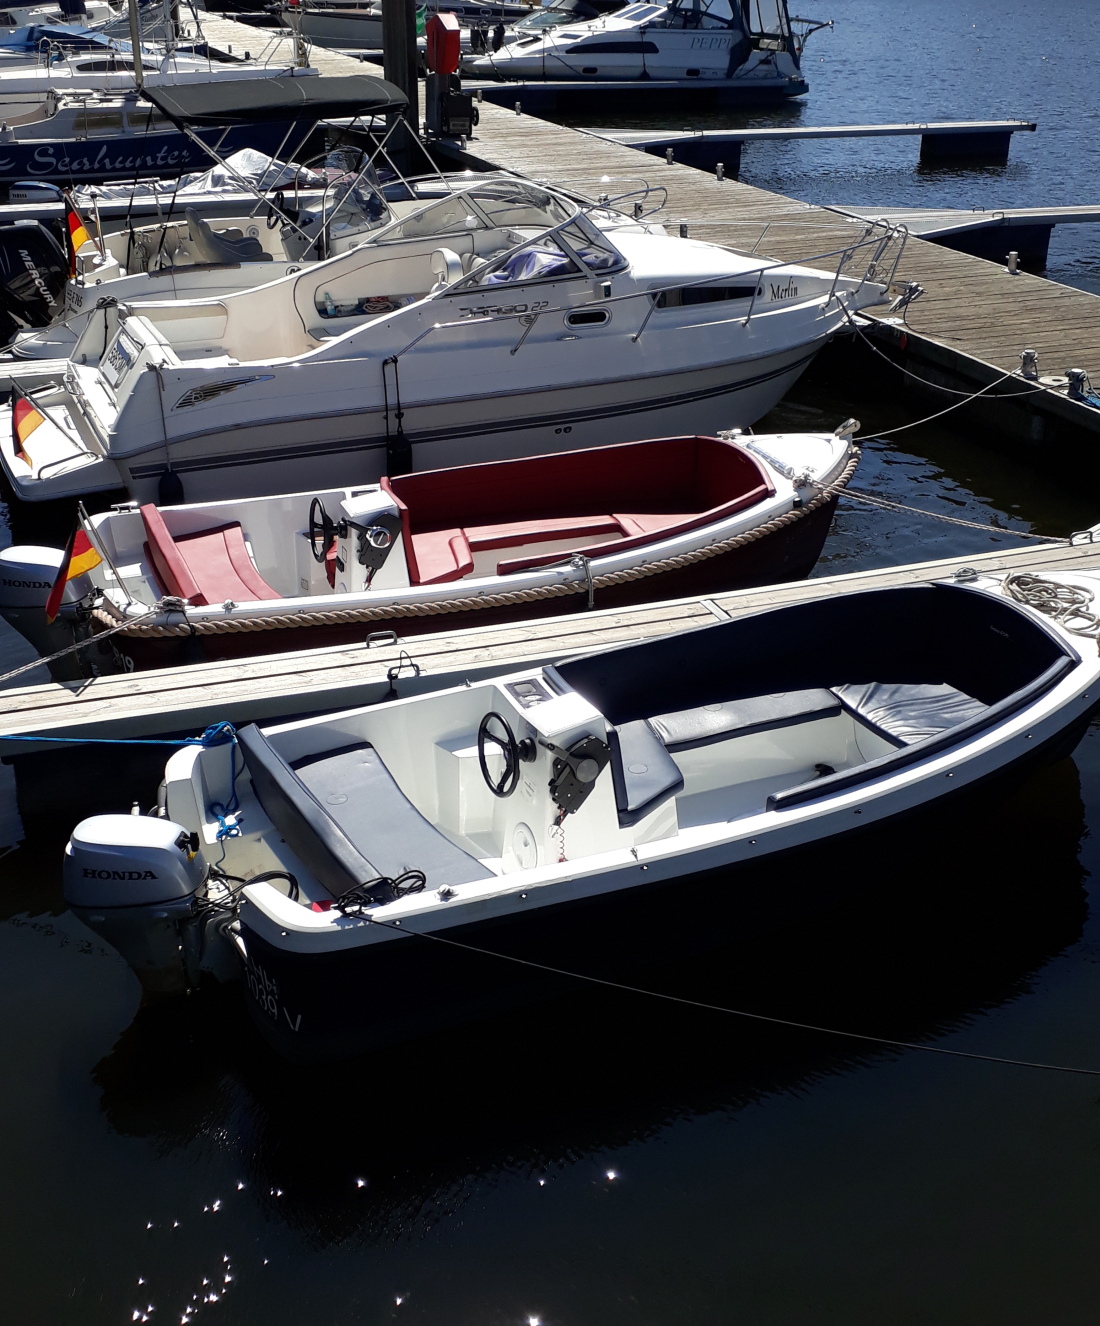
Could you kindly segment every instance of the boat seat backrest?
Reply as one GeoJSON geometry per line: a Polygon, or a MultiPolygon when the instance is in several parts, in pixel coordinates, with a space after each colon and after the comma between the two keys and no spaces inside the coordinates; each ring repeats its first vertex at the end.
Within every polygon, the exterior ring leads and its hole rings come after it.
{"type": "Polygon", "coordinates": [[[266,253],[259,239],[242,233],[215,232],[208,222],[193,209],[188,207],[185,212],[189,230],[191,251],[199,262],[222,264],[261,261],[272,261],[272,255],[266,253]]]}
{"type": "Polygon", "coordinates": [[[177,537],[168,530],[161,513],[155,505],[148,504],[139,508],[147,535],[146,556],[165,593],[179,597],[196,606],[233,602],[251,602],[281,599],[281,595],[265,582],[253,563],[239,522],[232,522],[177,537]]]}
{"type": "Polygon", "coordinates": [[[836,686],[833,691],[845,708],[861,721],[896,747],[908,746],[935,735],[985,712],[988,706],[959,690],[945,684],[931,685],[868,684],[836,686]]]}
{"type": "Polygon", "coordinates": [[[684,780],[682,773],[646,720],[638,720],[617,726],[608,725],[608,738],[611,754],[610,765],[620,827],[631,827],[683,790],[684,780]]]}
{"type": "Polygon", "coordinates": [[[707,705],[652,717],[647,722],[668,751],[690,750],[737,736],[742,736],[832,716],[841,713],[841,702],[831,691],[822,688],[766,695],[707,705]]]}
{"type": "Polygon", "coordinates": [[[454,250],[447,248],[440,248],[433,251],[430,257],[431,270],[436,279],[432,287],[433,290],[441,289],[461,279],[464,273],[462,259],[454,250]]]}
{"type": "Polygon", "coordinates": [[[395,878],[408,870],[424,871],[427,889],[493,878],[491,872],[428,822],[402,792],[372,744],[361,742],[297,760],[291,767],[253,724],[237,734],[259,803],[291,848],[328,891],[335,896],[380,876],[395,878]]]}

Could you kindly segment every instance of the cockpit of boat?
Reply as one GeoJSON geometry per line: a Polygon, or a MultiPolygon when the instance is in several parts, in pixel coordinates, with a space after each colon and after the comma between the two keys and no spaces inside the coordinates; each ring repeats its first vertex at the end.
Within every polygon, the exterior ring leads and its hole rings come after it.
{"type": "MultiPolygon", "coordinates": [[[[238,734],[243,765],[238,780],[245,837],[285,843],[275,855],[303,883],[301,902],[316,911],[367,881],[418,870],[443,899],[468,884],[589,859],[592,867],[654,844],[700,848],[763,816],[803,811],[855,791],[855,813],[876,795],[875,780],[893,777],[983,737],[1054,688],[1080,661],[1060,636],[993,590],[943,583],[833,596],[614,649],[508,677],[368,708],[238,734]]],[[[225,755],[175,756],[169,767],[168,812],[183,824],[201,823],[208,842],[219,826],[201,801],[229,794],[225,755]],[[199,784],[192,775],[198,762],[207,770],[199,784]]]]}

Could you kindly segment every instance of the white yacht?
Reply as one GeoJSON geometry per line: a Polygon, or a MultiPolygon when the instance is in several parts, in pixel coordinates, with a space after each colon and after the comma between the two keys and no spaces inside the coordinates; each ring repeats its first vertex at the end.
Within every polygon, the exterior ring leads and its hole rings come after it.
{"type": "Polygon", "coordinates": [[[504,80],[593,81],[738,81],[758,90],[766,88],[794,96],[806,90],[800,67],[801,44],[793,34],[785,0],[753,0],[752,5],[734,0],[669,0],[666,5],[644,1],[586,22],[572,22],[543,27],[502,46],[500,50],[465,56],[461,65],[466,74],[504,80]]]}
{"type": "Polygon", "coordinates": [[[835,270],[787,264],[665,234],[662,228],[517,177],[469,177],[442,198],[424,202],[366,243],[263,284],[215,297],[105,306],[75,344],[62,384],[32,393],[38,415],[33,444],[16,452],[11,429],[0,421],[0,454],[17,499],[29,502],[123,488],[137,501],[203,501],[376,481],[383,475],[671,435],[749,426],[777,402],[829,337],[857,310],[885,299],[892,230],[847,250],[835,270]]]}

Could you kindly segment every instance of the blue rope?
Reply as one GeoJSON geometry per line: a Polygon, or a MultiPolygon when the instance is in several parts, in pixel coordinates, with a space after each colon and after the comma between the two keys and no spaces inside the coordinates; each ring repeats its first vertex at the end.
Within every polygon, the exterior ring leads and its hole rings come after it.
{"type": "Polygon", "coordinates": [[[17,741],[63,743],[71,745],[96,744],[143,746],[167,746],[180,747],[193,746],[212,747],[236,741],[235,727],[229,721],[220,721],[207,727],[201,736],[178,739],[124,739],[69,737],[0,734],[0,741],[17,741]]]}

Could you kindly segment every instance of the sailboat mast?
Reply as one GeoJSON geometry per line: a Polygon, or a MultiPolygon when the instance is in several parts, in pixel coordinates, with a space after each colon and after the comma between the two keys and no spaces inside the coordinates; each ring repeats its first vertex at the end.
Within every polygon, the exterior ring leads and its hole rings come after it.
{"type": "Polygon", "coordinates": [[[138,0],[128,0],[128,13],[135,81],[140,91],[144,85],[144,74],[141,53],[141,28],[138,10],[138,0]]]}

